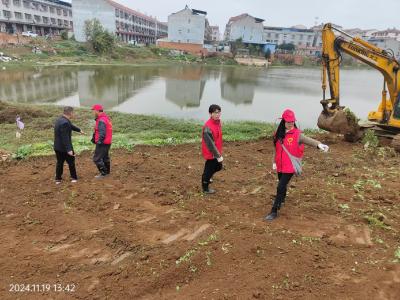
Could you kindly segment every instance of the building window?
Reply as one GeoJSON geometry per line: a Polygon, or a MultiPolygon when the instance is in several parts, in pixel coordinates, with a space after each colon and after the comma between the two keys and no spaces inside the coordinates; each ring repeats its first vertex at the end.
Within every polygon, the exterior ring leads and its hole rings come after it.
{"type": "Polygon", "coordinates": [[[187,29],[187,33],[190,33],[190,29],[187,29]]]}
{"type": "Polygon", "coordinates": [[[16,19],[22,19],[23,17],[22,13],[18,12],[15,12],[14,14],[16,19]]]}
{"type": "Polygon", "coordinates": [[[16,6],[21,6],[21,0],[13,0],[13,5],[16,6]]]}
{"type": "Polygon", "coordinates": [[[11,18],[11,12],[9,11],[3,10],[3,14],[5,18],[11,18]]]}
{"type": "Polygon", "coordinates": [[[41,17],[37,15],[36,16],[35,14],[34,19],[36,23],[40,23],[41,21],[41,17]]]}
{"type": "Polygon", "coordinates": [[[279,34],[275,34],[275,38],[279,38],[279,34]]]}
{"type": "Polygon", "coordinates": [[[31,20],[32,19],[32,15],[30,14],[25,14],[25,19],[27,20],[31,20]]]}
{"type": "Polygon", "coordinates": [[[23,6],[26,8],[30,8],[29,1],[25,1],[27,0],[23,1],[23,6]]]}
{"type": "Polygon", "coordinates": [[[61,15],[62,13],[61,9],[57,9],[57,15],[61,15]]]}
{"type": "Polygon", "coordinates": [[[67,27],[69,26],[69,21],[68,20],[64,20],[64,26],[67,27]]]}
{"type": "Polygon", "coordinates": [[[52,24],[56,24],[56,19],[55,18],[51,18],[51,22],[52,24]]]}
{"type": "Polygon", "coordinates": [[[63,15],[66,16],[68,15],[68,12],[65,10],[63,10],[63,15]]]}
{"type": "Polygon", "coordinates": [[[61,19],[57,19],[57,22],[58,26],[62,26],[62,20],[61,19]]]}
{"type": "Polygon", "coordinates": [[[188,22],[189,25],[191,23],[191,19],[189,17],[188,22]]]}
{"type": "Polygon", "coordinates": [[[48,17],[42,17],[43,21],[44,24],[48,24],[49,22],[49,21],[48,17]]]}
{"type": "Polygon", "coordinates": [[[54,7],[50,7],[50,13],[54,13],[53,14],[55,13],[55,8],[54,7]]]}
{"type": "Polygon", "coordinates": [[[68,11],[69,17],[72,17],[72,11],[70,10],[68,11]]]}

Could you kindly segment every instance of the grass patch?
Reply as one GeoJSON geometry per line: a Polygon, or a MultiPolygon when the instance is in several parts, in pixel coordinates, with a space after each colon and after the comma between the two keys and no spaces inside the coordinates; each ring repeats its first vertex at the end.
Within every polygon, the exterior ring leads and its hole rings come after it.
{"type": "Polygon", "coordinates": [[[376,214],[368,215],[364,216],[364,218],[368,223],[371,226],[387,230],[391,230],[391,227],[383,222],[384,218],[385,218],[383,214],[379,213],[374,213],[376,214]]]}
{"type": "MultiPolygon", "coordinates": [[[[0,124],[1,133],[0,140],[1,149],[13,153],[15,158],[20,159],[32,156],[53,154],[53,125],[55,120],[62,112],[61,107],[51,106],[38,106],[22,104],[7,104],[0,101],[0,117],[3,113],[5,122],[0,124]],[[16,113],[26,117],[25,124],[25,128],[20,139],[15,139],[16,127],[14,122],[16,113]]],[[[154,116],[135,115],[116,112],[109,113],[113,123],[113,148],[123,148],[131,152],[136,145],[153,145],[157,146],[174,145],[185,143],[199,143],[201,139],[201,133],[202,123],[194,120],[183,120],[154,116]]],[[[275,124],[241,121],[239,122],[224,122],[223,128],[225,141],[241,141],[252,140],[264,137],[271,137],[275,128],[275,124]]],[[[75,151],[79,153],[85,150],[92,150],[93,146],[90,141],[94,123],[92,112],[87,109],[76,109],[73,123],[84,131],[88,135],[84,136],[73,134],[73,142],[75,151]]]]}

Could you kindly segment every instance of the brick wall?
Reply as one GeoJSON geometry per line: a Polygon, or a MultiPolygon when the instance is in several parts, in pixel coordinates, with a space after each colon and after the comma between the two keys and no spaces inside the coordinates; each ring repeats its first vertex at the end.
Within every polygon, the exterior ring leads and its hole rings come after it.
{"type": "Polygon", "coordinates": [[[201,56],[203,55],[207,57],[208,53],[207,49],[204,49],[202,45],[198,44],[184,43],[178,43],[163,41],[158,41],[157,43],[159,47],[184,51],[195,55],[201,56]]]}
{"type": "Polygon", "coordinates": [[[0,33],[0,46],[12,45],[23,44],[29,44],[29,43],[31,39],[27,37],[24,37],[20,35],[12,35],[4,33],[0,33]]]}

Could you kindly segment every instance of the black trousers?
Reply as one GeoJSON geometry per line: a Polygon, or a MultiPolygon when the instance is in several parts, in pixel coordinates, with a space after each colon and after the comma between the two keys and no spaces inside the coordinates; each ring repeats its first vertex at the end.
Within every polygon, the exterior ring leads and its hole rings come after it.
{"type": "Polygon", "coordinates": [[[96,144],[93,160],[102,175],[110,174],[111,163],[110,162],[109,152],[111,145],[107,145],[103,144],[99,145],[100,144],[96,144]]]}
{"type": "Polygon", "coordinates": [[[276,212],[278,210],[279,210],[282,204],[285,200],[286,195],[287,191],[287,186],[294,174],[295,173],[278,173],[278,177],[279,181],[277,188],[277,191],[272,210],[276,212]]]}
{"type": "Polygon", "coordinates": [[[202,182],[207,185],[214,174],[222,169],[222,163],[219,163],[216,158],[211,160],[206,160],[204,170],[202,177],[202,182]]]}
{"type": "Polygon", "coordinates": [[[66,152],[55,151],[56,157],[57,161],[56,166],[56,180],[62,180],[64,162],[66,161],[69,167],[70,175],[72,179],[77,179],[77,176],[75,164],[75,157],[70,155],[66,152]]]}

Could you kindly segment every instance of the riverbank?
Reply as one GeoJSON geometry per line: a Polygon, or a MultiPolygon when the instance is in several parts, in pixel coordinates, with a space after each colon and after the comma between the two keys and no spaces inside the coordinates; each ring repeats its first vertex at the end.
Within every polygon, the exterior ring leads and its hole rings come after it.
{"type": "MultiPolygon", "coordinates": [[[[52,147],[53,139],[53,126],[55,118],[62,114],[62,107],[46,105],[13,104],[0,102],[0,129],[2,133],[0,137],[0,149],[4,152],[11,153],[16,158],[24,158],[30,156],[47,155],[53,153],[52,147]],[[19,114],[26,126],[20,139],[16,139],[16,131],[15,118],[19,114]]],[[[115,112],[108,112],[113,121],[114,137],[113,148],[120,148],[131,150],[137,145],[173,145],[199,142],[202,123],[194,120],[180,120],[155,116],[134,115],[115,112]]],[[[224,141],[238,141],[253,140],[263,137],[270,137],[274,130],[274,124],[258,122],[224,122],[224,141]]],[[[91,150],[93,146],[90,141],[94,123],[92,113],[89,109],[76,109],[74,123],[87,133],[87,136],[74,135],[73,139],[75,151],[79,153],[85,150],[91,150]]]]}
{"type": "Polygon", "coordinates": [[[50,41],[38,38],[32,40],[30,44],[9,46],[0,48],[0,52],[3,52],[5,56],[13,58],[12,62],[0,63],[3,66],[10,66],[15,65],[19,66],[40,65],[124,65],[166,64],[187,63],[215,65],[237,65],[235,60],[226,56],[207,57],[203,59],[193,55],[187,54],[180,54],[179,52],[154,46],[144,47],[131,46],[123,43],[117,44],[111,53],[101,55],[93,52],[86,43],[80,43],[72,40],[50,41]],[[32,51],[37,48],[37,53],[32,51]]]}

